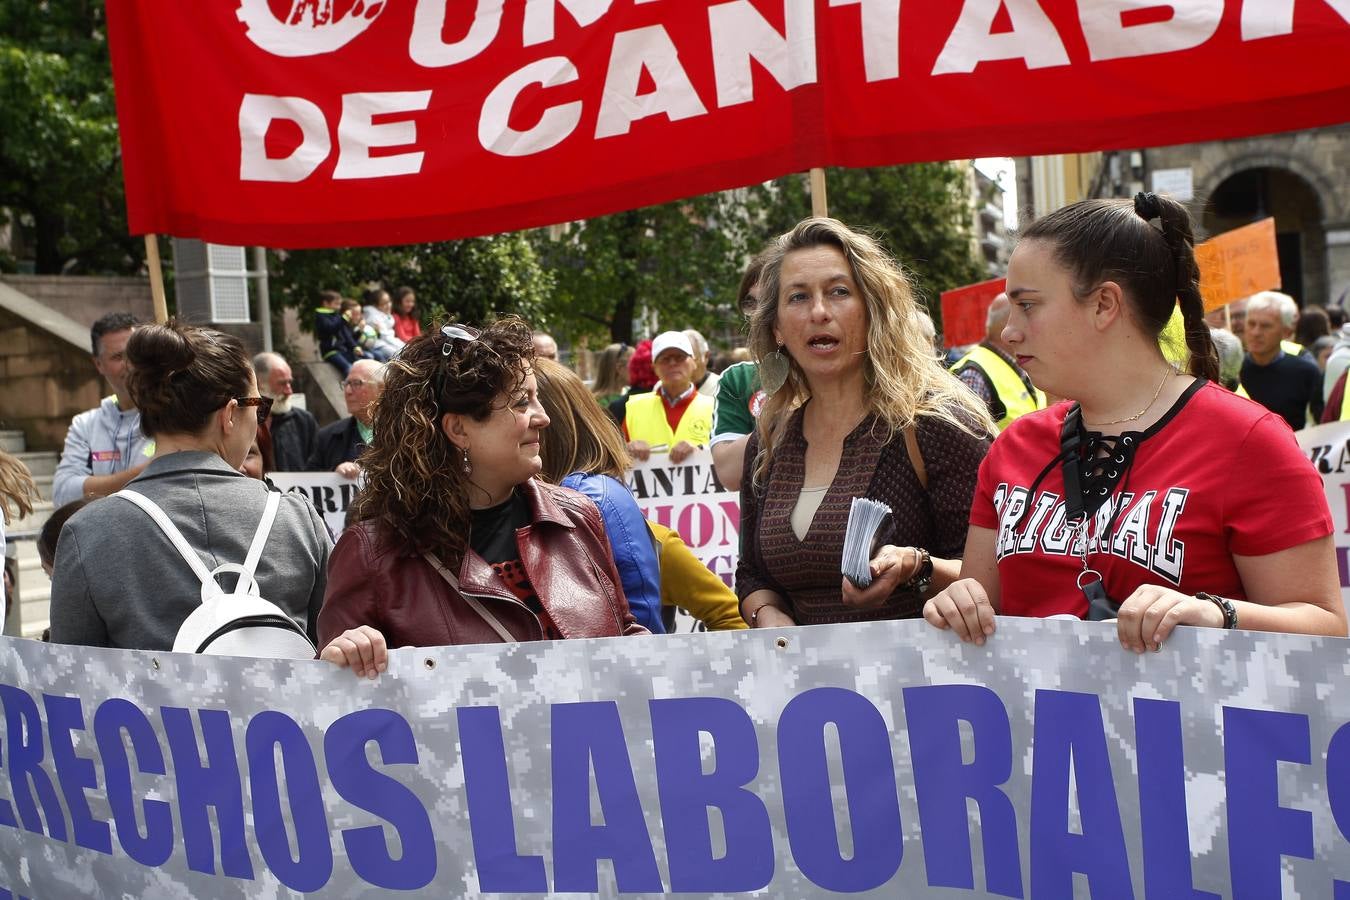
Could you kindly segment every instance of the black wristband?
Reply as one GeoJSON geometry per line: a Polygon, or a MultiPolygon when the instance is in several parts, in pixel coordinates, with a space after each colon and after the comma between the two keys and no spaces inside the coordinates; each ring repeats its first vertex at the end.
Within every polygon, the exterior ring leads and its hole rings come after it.
{"type": "Polygon", "coordinates": [[[1238,622],[1238,614],[1234,603],[1230,599],[1205,592],[1199,592],[1195,595],[1198,599],[1207,600],[1218,606],[1224,617],[1224,629],[1231,630],[1237,628],[1238,622]]]}

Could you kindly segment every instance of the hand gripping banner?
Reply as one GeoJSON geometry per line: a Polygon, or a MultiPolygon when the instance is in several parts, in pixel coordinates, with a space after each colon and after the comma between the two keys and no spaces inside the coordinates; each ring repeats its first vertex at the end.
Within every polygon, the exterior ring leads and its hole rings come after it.
{"type": "Polygon", "coordinates": [[[925,3],[882,0],[108,0],[108,19],[131,229],[228,243],[292,247],[392,244],[456,238],[572,220],[760,181],[815,166],[864,166],[994,155],[1025,155],[1168,144],[1343,123],[1350,107],[1350,10],[1342,0],[955,0],[925,3]]]}
{"type": "Polygon", "coordinates": [[[965,645],[919,621],[652,637],[395,651],[379,679],[361,680],[330,665],[79,648],[0,638],[0,893],[35,898],[328,897],[598,894],[807,897],[861,891],[877,897],[1018,898],[1342,898],[1350,888],[1350,679],[1344,640],[1179,627],[1160,652],[1136,656],[1121,649],[1111,624],[1002,619],[986,646],[965,645]]]}

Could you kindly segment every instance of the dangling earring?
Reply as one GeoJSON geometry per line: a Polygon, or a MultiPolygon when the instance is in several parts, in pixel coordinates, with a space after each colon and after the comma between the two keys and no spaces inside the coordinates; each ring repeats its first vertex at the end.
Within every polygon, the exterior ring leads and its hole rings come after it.
{"type": "Polygon", "coordinates": [[[783,344],[780,343],[774,351],[764,357],[759,366],[759,375],[762,388],[767,396],[773,396],[785,383],[789,374],[789,360],[787,355],[782,352],[783,344]]]}
{"type": "Polygon", "coordinates": [[[463,456],[462,468],[463,474],[467,477],[472,475],[472,467],[467,450],[465,449],[461,451],[463,456]]]}

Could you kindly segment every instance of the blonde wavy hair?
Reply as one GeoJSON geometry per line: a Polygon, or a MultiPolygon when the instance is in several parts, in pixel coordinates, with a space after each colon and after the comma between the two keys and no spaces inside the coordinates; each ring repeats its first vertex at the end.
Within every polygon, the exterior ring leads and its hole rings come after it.
{"type": "Polygon", "coordinates": [[[608,475],[622,482],[631,463],[622,434],[619,429],[575,373],[553,360],[536,357],[534,365],[539,400],[551,422],[542,437],[542,476],[556,485],[573,472],[608,475]]]}
{"type": "Polygon", "coordinates": [[[0,513],[6,526],[12,523],[11,506],[17,509],[20,517],[31,515],[35,503],[40,499],[38,489],[26,465],[19,458],[0,450],[0,513]]]}
{"type": "MultiPolygon", "coordinates": [[[[772,242],[764,252],[759,285],[760,301],[751,318],[749,347],[758,363],[780,348],[773,332],[777,322],[782,264],[791,252],[831,245],[845,255],[867,311],[867,352],[864,357],[867,408],[885,425],[884,440],[889,441],[923,415],[938,418],[976,437],[990,437],[998,433],[986,406],[942,365],[920,323],[921,308],[905,270],[871,236],[855,231],[836,219],[817,217],[804,220],[772,242]]],[[[793,411],[810,399],[809,385],[796,361],[789,356],[789,375],[784,385],[766,401],[758,419],[760,451],[755,463],[754,478],[759,484],[793,411]]]]}

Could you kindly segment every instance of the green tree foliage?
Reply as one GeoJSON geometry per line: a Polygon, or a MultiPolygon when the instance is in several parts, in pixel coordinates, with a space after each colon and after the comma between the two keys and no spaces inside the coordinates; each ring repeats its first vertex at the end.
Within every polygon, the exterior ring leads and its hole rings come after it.
{"type": "Polygon", "coordinates": [[[553,276],[540,266],[530,242],[522,232],[444,243],[386,247],[307,250],[272,254],[269,264],[271,288],[283,304],[297,307],[309,325],[321,290],[334,290],[359,299],[364,289],[378,284],[391,291],[405,285],[414,288],[423,320],[453,319],[478,324],[504,313],[516,313],[535,323],[540,323],[553,291],[553,276]]]}
{"type": "Polygon", "coordinates": [[[599,336],[606,340],[635,342],[634,319],[645,310],[656,314],[662,328],[710,327],[734,305],[734,295],[744,257],[744,231],[735,193],[700,196],[668,204],[641,208],[571,224],[560,237],[541,229],[530,235],[541,259],[557,278],[557,288],[543,319],[558,334],[570,337],[599,336]]]}
{"type": "Polygon", "coordinates": [[[25,241],[31,243],[38,273],[124,273],[139,270],[144,254],[142,241],[127,234],[123,181],[102,3],[97,0],[0,0],[0,210],[7,210],[25,241]]]}
{"type": "MultiPolygon", "coordinates": [[[[868,231],[878,238],[914,276],[915,285],[940,327],[939,293],[988,277],[972,248],[972,222],[966,172],[959,166],[943,162],[863,169],[832,168],[827,171],[827,194],[829,214],[855,228],[868,231]]],[[[792,175],[749,190],[749,220],[758,225],[758,247],[810,214],[811,205],[806,175],[792,175]]]]}

